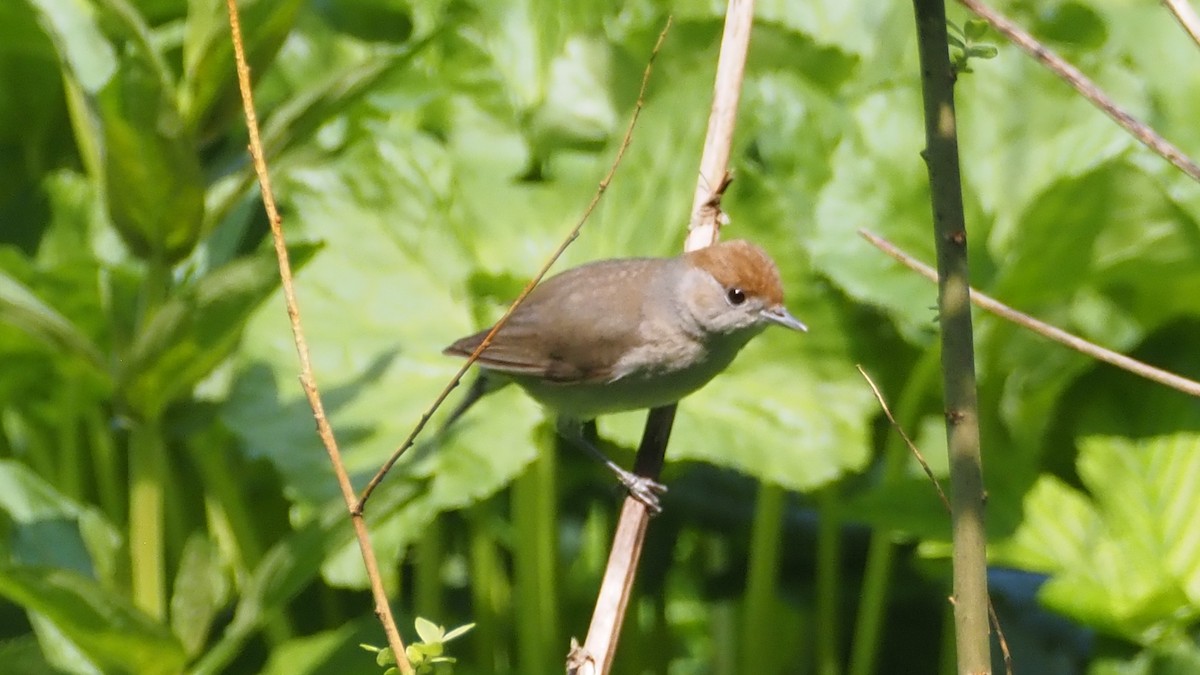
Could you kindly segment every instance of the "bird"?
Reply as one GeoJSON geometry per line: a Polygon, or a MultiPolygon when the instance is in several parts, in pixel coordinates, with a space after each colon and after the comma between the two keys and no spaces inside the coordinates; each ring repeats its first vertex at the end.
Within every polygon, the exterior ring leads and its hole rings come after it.
{"type": "MultiPolygon", "coordinates": [[[[705,385],[726,368],[748,342],[772,324],[804,333],[808,328],[786,309],[778,266],[763,249],[745,240],[730,240],[672,257],[614,258],[587,263],[552,276],[534,288],[485,347],[477,360],[481,373],[442,428],[448,426],[487,393],[513,382],[557,417],[559,432],[590,452],[613,471],[631,494],[657,513],[658,497],[666,487],[620,468],[583,437],[582,424],[606,414],[672,405],[705,385]]],[[[469,357],[490,333],[490,328],[459,339],[444,349],[446,355],[469,357]]]]}

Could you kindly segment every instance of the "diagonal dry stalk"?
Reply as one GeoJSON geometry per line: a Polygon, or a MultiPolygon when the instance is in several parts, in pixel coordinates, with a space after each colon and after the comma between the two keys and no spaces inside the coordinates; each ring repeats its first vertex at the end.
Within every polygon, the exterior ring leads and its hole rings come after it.
{"type": "Polygon", "coordinates": [[[249,136],[249,148],[260,185],[264,206],[270,225],[287,312],[300,365],[300,382],[315,418],[318,434],[327,452],[341,492],[347,507],[363,559],[375,605],[375,612],[381,622],[401,674],[412,675],[413,669],[407,658],[404,646],[392,614],[368,531],[361,513],[356,507],[356,495],[343,462],[331,427],[325,414],[313,371],[308,347],[303,331],[281,219],[276,205],[260,136],[250,80],[250,71],[246,60],[236,0],[227,0],[227,8],[237,68],[237,75],[249,136]]]}
{"type": "Polygon", "coordinates": [[[939,279],[938,306],[946,429],[950,465],[954,611],[958,672],[974,674],[991,673],[990,643],[988,629],[988,600],[984,495],[972,324],[970,311],[966,229],[964,217],[954,101],[954,73],[949,57],[944,0],[914,0],[924,111],[926,146],[923,156],[927,164],[939,279]]]}
{"type": "MultiPolygon", "coordinates": [[[[718,63],[714,94],[685,250],[695,250],[716,243],[722,218],[719,206],[722,194],[729,183],[728,166],[753,18],[754,0],[729,0],[718,63]]],[[[605,572],[585,642],[582,648],[573,641],[567,664],[568,672],[583,675],[607,675],[611,667],[651,515],[646,506],[632,497],[627,497],[622,508],[605,572]]],[[[652,478],[659,476],[675,413],[676,405],[653,409],[649,414],[635,464],[635,473],[652,478]]]]}
{"type": "MultiPolygon", "coordinates": [[[[1200,382],[1166,371],[1093,343],[1021,312],[971,287],[970,300],[977,306],[1035,333],[1095,359],[1194,397],[1200,397],[1200,382]]],[[[906,266],[928,279],[937,282],[937,272],[881,237],[861,229],[859,234],[878,248],[906,266]]]]}
{"type": "Polygon", "coordinates": [[[1170,162],[1194,180],[1200,181],[1200,166],[1178,148],[1120,106],[1097,85],[1080,71],[1053,52],[1008,18],[978,0],[958,0],[961,4],[984,20],[995,29],[1076,89],[1082,96],[1109,116],[1136,139],[1170,162]]]}
{"type": "Polygon", "coordinates": [[[1197,45],[1200,46],[1200,17],[1197,13],[1186,0],[1162,0],[1164,4],[1197,45]]]}

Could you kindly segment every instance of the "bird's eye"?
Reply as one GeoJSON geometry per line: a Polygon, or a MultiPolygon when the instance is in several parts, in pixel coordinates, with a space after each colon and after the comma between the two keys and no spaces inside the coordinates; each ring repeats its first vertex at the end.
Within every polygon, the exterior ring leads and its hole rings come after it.
{"type": "Polygon", "coordinates": [[[739,305],[745,302],[746,298],[745,292],[738,288],[730,288],[727,293],[727,300],[733,305],[739,305]]]}

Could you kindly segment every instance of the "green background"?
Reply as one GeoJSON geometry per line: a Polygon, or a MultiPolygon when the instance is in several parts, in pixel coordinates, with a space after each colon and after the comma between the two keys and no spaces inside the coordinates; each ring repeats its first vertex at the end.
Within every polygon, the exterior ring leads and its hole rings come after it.
{"type": "MultiPolygon", "coordinates": [[[[242,123],[224,2],[217,0],[8,0],[0,5],[0,597],[0,655],[10,672],[371,672],[379,669],[357,643],[383,644],[344,509],[304,397],[242,123]]],[[[668,455],[666,513],[653,523],[615,673],[950,673],[948,519],[927,480],[885,422],[856,364],[870,372],[939,475],[945,473],[934,289],[858,237],[859,228],[881,234],[926,262],[933,258],[912,8],[907,3],[759,1],[736,136],[724,236],[754,239],[780,263],[790,310],[812,328],[805,336],[769,330],[723,375],[681,405],[668,455]]],[[[672,255],[681,249],[711,95],[724,8],[721,2],[250,0],[240,3],[257,104],[318,382],[353,479],[360,487],[409,431],[458,366],[441,347],[493,321],[580,216],[619,146],[647,59],[669,12],[675,23],[658,58],[630,149],[603,201],[556,269],[607,256],[672,255]]],[[[1182,674],[1200,669],[1194,626],[1200,606],[1200,404],[982,314],[975,319],[993,593],[1019,673],[1182,674]]],[[[969,27],[963,37],[999,50],[958,75],[959,127],[973,284],[1004,302],[1088,339],[1190,377],[1200,376],[1200,190],[1041,67],[994,35],[969,27]]],[[[449,645],[460,673],[560,673],[569,637],[584,634],[621,495],[603,470],[557,444],[542,412],[514,389],[488,398],[448,434],[426,433],[369,504],[367,517],[406,640],[418,615],[445,626],[478,625],[449,645]]],[[[1004,2],[1003,9],[1185,151],[1200,147],[1200,51],[1156,2],[1004,2]]],[[[626,413],[599,423],[616,456],[628,464],[643,415],[626,413]]]]}

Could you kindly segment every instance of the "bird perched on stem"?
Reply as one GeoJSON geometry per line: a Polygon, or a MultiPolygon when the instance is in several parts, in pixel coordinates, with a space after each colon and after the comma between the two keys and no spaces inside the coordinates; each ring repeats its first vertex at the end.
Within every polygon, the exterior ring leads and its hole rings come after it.
{"type": "MultiPolygon", "coordinates": [[[[449,425],[484,394],[512,381],[558,417],[560,433],[583,446],[614,471],[629,492],[657,513],[657,494],[666,490],[660,484],[622,469],[583,438],[581,424],[604,414],[669,405],[702,387],[731,363],[739,350],[771,324],[804,332],[808,328],[786,310],[777,266],[763,250],[747,241],[733,240],[668,258],[635,258],[603,260],[576,267],[549,278],[533,289],[477,359],[483,373],[445,424],[449,425]]],[[[467,357],[482,343],[490,328],[460,339],[445,349],[445,354],[467,357]]]]}

